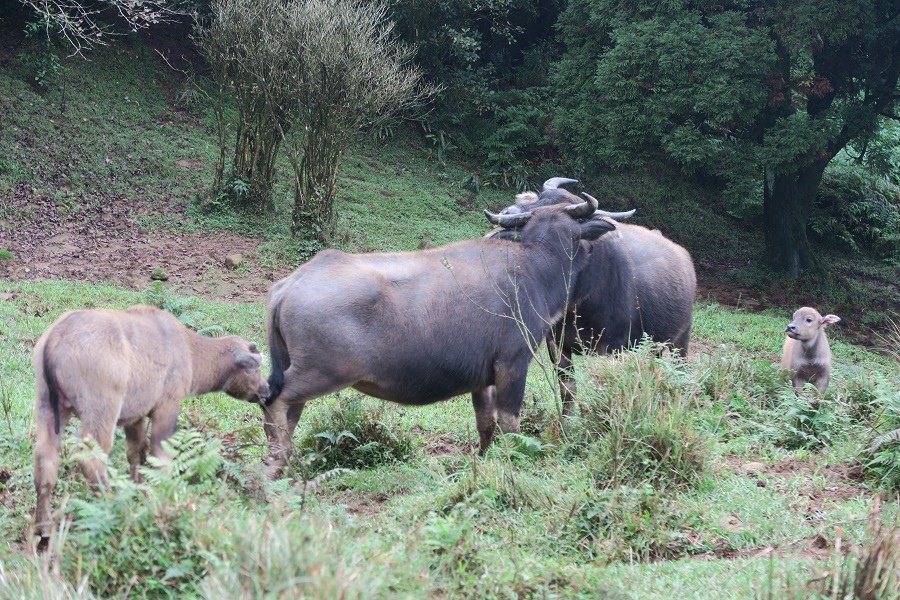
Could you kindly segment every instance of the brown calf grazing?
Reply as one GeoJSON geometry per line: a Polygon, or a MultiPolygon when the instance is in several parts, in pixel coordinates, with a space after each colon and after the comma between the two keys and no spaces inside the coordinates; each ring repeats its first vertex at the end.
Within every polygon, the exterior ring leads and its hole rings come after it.
{"type": "MultiPolygon", "coordinates": [[[[56,482],[59,463],[60,435],[72,413],[81,418],[82,436],[91,438],[108,454],[112,446],[116,425],[122,425],[125,430],[131,477],[138,479],[138,468],[146,459],[148,447],[146,417],[153,423],[149,449],[156,458],[168,459],[161,445],[174,432],[182,398],[220,390],[238,399],[258,401],[268,396],[269,388],[260,371],[262,359],[255,345],[237,337],[207,338],[190,331],[170,313],[148,306],[135,306],[125,311],[98,309],[71,311],[61,316],[38,340],[33,357],[36,382],[35,420],[37,430],[34,454],[34,479],[37,496],[35,515],[36,534],[41,537],[39,549],[46,547],[51,527],[50,500],[56,482]]],[[[105,486],[107,482],[105,464],[96,458],[81,462],[82,472],[91,484],[105,486]]]]}
{"type": "Polygon", "coordinates": [[[784,328],[787,338],[784,343],[781,363],[783,368],[792,371],[792,381],[795,391],[799,392],[806,382],[811,382],[816,386],[820,393],[824,393],[830,381],[832,362],[832,356],[825,331],[826,326],[841,321],[837,315],[829,314],[823,317],[818,311],[809,307],[802,307],[793,314],[793,320],[784,328]]]}

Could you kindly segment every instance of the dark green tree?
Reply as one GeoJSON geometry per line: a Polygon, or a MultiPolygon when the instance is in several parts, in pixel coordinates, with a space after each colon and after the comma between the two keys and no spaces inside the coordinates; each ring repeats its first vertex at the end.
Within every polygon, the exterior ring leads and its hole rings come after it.
{"type": "Polygon", "coordinates": [[[848,143],[860,148],[877,133],[885,119],[896,118],[900,69],[900,0],[854,0],[827,2],[812,0],[750,0],[649,2],[612,0],[571,0],[557,25],[567,48],[556,70],[554,89],[559,92],[555,122],[565,152],[580,164],[622,167],[644,159],[664,157],[687,172],[718,176],[726,183],[726,193],[747,195],[754,181],[761,188],[768,263],[795,276],[816,264],[807,239],[807,219],[826,166],[848,143]]]}

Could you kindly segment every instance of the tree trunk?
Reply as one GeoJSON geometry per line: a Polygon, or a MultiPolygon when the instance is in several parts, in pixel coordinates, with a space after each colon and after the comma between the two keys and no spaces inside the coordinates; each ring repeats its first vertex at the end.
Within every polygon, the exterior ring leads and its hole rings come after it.
{"type": "Polygon", "coordinates": [[[764,216],[766,251],[767,262],[773,267],[788,274],[792,278],[797,278],[803,270],[820,267],[810,247],[807,235],[807,220],[826,166],[828,161],[818,161],[793,172],[778,171],[773,168],[767,169],[764,184],[764,216]]]}

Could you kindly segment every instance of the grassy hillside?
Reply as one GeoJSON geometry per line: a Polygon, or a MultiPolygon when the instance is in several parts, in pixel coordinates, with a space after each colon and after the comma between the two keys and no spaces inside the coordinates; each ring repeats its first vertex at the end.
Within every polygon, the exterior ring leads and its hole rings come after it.
{"type": "MultiPolygon", "coordinates": [[[[91,593],[161,596],[171,593],[251,597],[283,587],[312,596],[408,597],[521,596],[676,598],[752,597],[769,586],[800,586],[829,564],[832,544],[865,542],[867,518],[878,486],[876,469],[861,472],[856,460],[887,412],[897,410],[900,369],[897,364],[848,344],[834,343],[836,370],[832,391],[816,406],[795,399],[774,363],[780,344],[781,317],[728,311],[715,305],[697,306],[695,354],[687,363],[653,357],[649,347],[618,359],[586,358],[580,365],[581,418],[562,422],[543,356],[531,371],[521,436],[505,436],[484,459],[473,454],[477,439],[468,398],[423,408],[396,407],[347,391],[309,403],[295,438],[299,448],[289,480],[267,484],[258,474],[262,440],[258,408],[217,394],[184,402],[178,443],[184,454],[168,474],[148,473],[149,488],[128,483],[121,431],[109,461],[116,474],[110,496],[94,499],[74,463],[79,449],[70,431],[56,505],[69,525],[56,551],[63,579],[40,579],[40,562],[27,557],[29,518],[34,499],[30,479],[32,376],[28,358],[33,341],[59,313],[73,306],[125,306],[151,297],[173,307],[196,327],[220,325],[227,332],[262,341],[262,306],[191,301],[100,286],[59,282],[0,285],[0,391],[4,410],[0,430],[0,472],[3,476],[0,563],[13,577],[0,580],[3,595],[70,593],[86,576],[91,593]],[[313,489],[303,484],[319,474],[313,489]]],[[[896,499],[884,504],[876,517],[890,523],[900,515],[896,499]]]]}
{"type": "MultiPolygon", "coordinates": [[[[86,450],[71,426],[63,451],[63,467],[54,505],[63,525],[48,558],[31,555],[33,343],[55,318],[70,308],[153,302],[170,310],[191,326],[241,335],[264,344],[262,296],[270,284],[317,248],[287,236],[287,181],[277,183],[278,215],[268,216],[202,210],[198,201],[209,183],[215,149],[208,111],[146,45],[126,40],[109,52],[65,63],[64,91],[37,92],[15,60],[13,46],[0,48],[0,247],[15,256],[0,265],[0,597],[345,597],[696,598],[811,597],[879,539],[869,522],[897,525],[900,457],[896,443],[871,456],[866,451],[878,434],[900,427],[900,367],[893,358],[858,347],[839,328],[834,331],[835,377],[827,396],[796,398],[777,363],[785,321],[794,302],[847,302],[846,322],[895,307],[882,265],[847,263],[848,277],[806,287],[768,282],[750,266],[760,252],[759,236],[715,208],[700,208],[693,196],[709,192],[657,173],[621,174],[587,186],[614,209],[637,205],[642,222],[657,227],[692,250],[705,285],[695,308],[695,334],[689,359],[660,358],[651,346],[614,358],[587,357],[578,363],[580,415],[562,420],[549,364],[541,353],[529,376],[521,435],[503,436],[485,457],[478,457],[471,403],[466,397],[421,409],[384,404],[349,390],[310,402],[294,439],[298,449],[287,479],[272,483],[259,476],[264,443],[258,408],[217,394],[185,401],[170,469],[147,469],[143,485],[127,482],[121,431],[111,456],[112,490],[95,499],[78,472],[77,457],[86,450]],[[223,268],[219,255],[236,247],[245,252],[245,262],[233,272],[223,268]],[[148,289],[150,269],[169,269],[170,281],[148,289]]],[[[465,185],[478,166],[443,160],[416,131],[400,128],[386,143],[364,138],[346,158],[339,181],[337,246],[354,251],[401,250],[478,236],[487,228],[479,209],[509,204],[512,191],[487,188],[474,195],[465,185]]],[[[879,331],[896,348],[897,332],[879,331]]]]}

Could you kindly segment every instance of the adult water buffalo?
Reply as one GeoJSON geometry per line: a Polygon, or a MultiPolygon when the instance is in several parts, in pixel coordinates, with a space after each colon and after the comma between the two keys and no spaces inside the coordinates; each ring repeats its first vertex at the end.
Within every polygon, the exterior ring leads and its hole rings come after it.
{"type": "Polygon", "coordinates": [[[270,445],[269,476],[279,476],[290,454],[292,434],[307,400],[350,386],[369,395],[404,404],[425,405],[471,391],[482,452],[491,443],[496,421],[504,432],[517,431],[528,366],[538,346],[567,306],[577,273],[587,263],[590,245],[580,240],[594,240],[617,226],[609,219],[594,216],[596,200],[569,205],[539,208],[510,215],[488,215],[493,221],[520,229],[522,244],[486,239],[472,240],[419,252],[352,254],[327,249],[272,287],[268,299],[267,326],[272,365],[269,381],[271,392],[264,423],[270,445]]]}
{"type": "MultiPolygon", "coordinates": [[[[631,345],[645,333],[655,341],[668,343],[683,355],[687,354],[692,323],[692,310],[696,287],[696,277],[691,257],[685,249],[666,238],[658,231],[635,225],[618,223],[616,232],[593,242],[587,265],[580,271],[565,318],[555,325],[548,337],[548,345],[559,375],[564,414],[570,412],[575,388],[571,375],[571,356],[587,350],[604,354],[631,345]]],[[[578,180],[563,178],[552,178],[544,183],[541,194],[531,192],[518,195],[516,204],[502,210],[501,214],[508,217],[532,211],[545,206],[579,204],[584,200],[559,187],[578,180]]],[[[505,226],[487,235],[495,239],[518,239],[521,235],[516,227],[505,226]]],[[[596,211],[595,215],[621,219],[632,215],[634,210],[622,213],[596,211]]]]}

